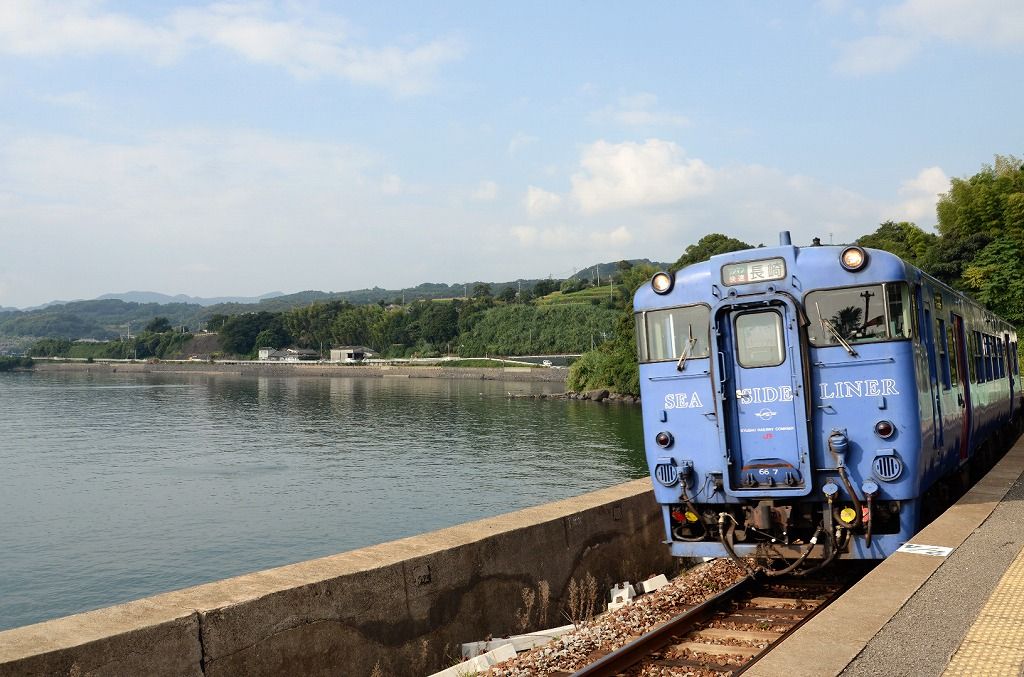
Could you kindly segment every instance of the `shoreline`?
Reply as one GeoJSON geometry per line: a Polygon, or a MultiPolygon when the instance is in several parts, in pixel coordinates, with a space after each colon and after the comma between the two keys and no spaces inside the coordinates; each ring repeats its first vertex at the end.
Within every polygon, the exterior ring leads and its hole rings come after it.
{"type": "Polygon", "coordinates": [[[263,376],[342,377],[459,379],[533,382],[566,383],[568,370],[531,367],[454,367],[432,366],[352,365],[321,363],[282,363],[236,362],[229,363],[187,362],[168,363],[164,362],[54,362],[37,360],[30,371],[102,373],[174,373],[220,375],[263,376]]]}

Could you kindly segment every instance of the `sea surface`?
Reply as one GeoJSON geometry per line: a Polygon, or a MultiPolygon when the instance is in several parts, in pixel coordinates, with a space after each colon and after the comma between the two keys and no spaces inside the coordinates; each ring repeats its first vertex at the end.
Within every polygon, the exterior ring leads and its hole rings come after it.
{"type": "Polygon", "coordinates": [[[570,401],[515,399],[508,395],[560,391],[559,384],[398,378],[246,377],[218,374],[91,374],[74,372],[0,373],[0,630],[257,570],[341,552],[571,496],[646,475],[639,407],[570,401]]]}

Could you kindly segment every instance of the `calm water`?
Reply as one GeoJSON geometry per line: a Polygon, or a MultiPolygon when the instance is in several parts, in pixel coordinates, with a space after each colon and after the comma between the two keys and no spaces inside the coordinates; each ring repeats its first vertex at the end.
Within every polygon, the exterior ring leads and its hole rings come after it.
{"type": "Polygon", "coordinates": [[[506,393],[555,391],[553,384],[413,379],[309,378],[247,378],[224,375],[0,373],[0,628],[12,627],[242,573],[331,554],[574,495],[645,475],[639,408],[573,402],[508,399],[506,393]]]}

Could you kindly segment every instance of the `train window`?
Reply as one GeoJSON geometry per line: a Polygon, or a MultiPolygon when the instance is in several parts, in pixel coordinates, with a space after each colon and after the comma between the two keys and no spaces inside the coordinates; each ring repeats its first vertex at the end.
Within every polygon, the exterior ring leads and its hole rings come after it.
{"type": "Polygon", "coordinates": [[[961,358],[960,351],[957,346],[954,333],[955,322],[947,327],[947,344],[950,354],[949,358],[950,375],[951,383],[960,384],[960,375],[962,367],[960,363],[961,358]]]}
{"type": "Polygon", "coordinates": [[[782,364],[784,360],[785,348],[782,319],[781,315],[775,311],[768,310],[745,313],[737,316],[735,320],[736,344],[738,361],[741,366],[747,368],[774,366],[782,364]]]}
{"type": "Polygon", "coordinates": [[[984,343],[984,360],[985,380],[989,381],[993,379],[993,373],[991,336],[987,335],[983,335],[984,343]]]}
{"type": "Polygon", "coordinates": [[[897,339],[911,337],[909,317],[911,313],[910,295],[908,286],[903,283],[890,283],[884,285],[886,291],[887,305],[887,313],[890,338],[897,339]]]}
{"type": "Polygon", "coordinates": [[[1005,358],[1003,346],[1003,341],[997,337],[995,338],[997,361],[997,366],[998,378],[1003,379],[1005,376],[1005,358]]]}
{"type": "Polygon", "coordinates": [[[907,285],[901,283],[812,291],[805,298],[805,310],[810,320],[808,336],[814,346],[831,346],[841,344],[836,334],[849,343],[859,343],[910,337],[911,321],[910,295],[907,285]]]}
{"type": "Polygon", "coordinates": [[[976,382],[981,383],[986,381],[985,374],[982,336],[979,331],[972,331],[973,341],[974,363],[975,373],[971,375],[976,375],[976,382]]]}
{"type": "Polygon", "coordinates": [[[634,314],[635,334],[637,342],[638,357],[640,362],[645,362],[648,360],[647,353],[647,346],[645,325],[644,321],[645,317],[643,312],[634,314]]]}
{"type": "Polygon", "coordinates": [[[947,390],[951,388],[951,376],[949,354],[945,321],[940,318],[937,320],[938,326],[937,334],[939,358],[942,382],[943,389],[947,390]]]}
{"type": "Polygon", "coordinates": [[[1018,375],[1019,373],[1019,359],[1017,343],[1016,341],[1012,341],[1010,345],[1010,349],[1011,353],[1010,358],[1011,362],[1011,366],[1013,374],[1018,375]]]}
{"type": "MultiPolygon", "coordinates": [[[[642,360],[655,362],[659,361],[676,360],[684,355],[688,358],[706,358],[709,354],[709,337],[710,311],[707,306],[697,305],[647,312],[640,315],[647,320],[643,331],[638,331],[638,340],[644,341],[639,347],[642,360]]],[[[643,321],[638,318],[638,326],[643,321]]]]}

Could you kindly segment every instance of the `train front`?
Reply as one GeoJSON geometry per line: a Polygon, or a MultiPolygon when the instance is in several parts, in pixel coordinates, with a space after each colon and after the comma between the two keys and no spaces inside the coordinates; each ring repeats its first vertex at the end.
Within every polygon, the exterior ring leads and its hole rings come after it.
{"type": "Polygon", "coordinates": [[[723,254],[672,274],[660,273],[634,295],[646,451],[657,501],[661,504],[672,554],[685,557],[760,556],[774,559],[789,571],[829,562],[836,557],[883,558],[906,539],[916,521],[915,468],[905,471],[903,456],[913,465],[920,442],[913,347],[910,339],[911,311],[905,263],[880,251],[868,265],[868,252],[858,248],[792,246],[784,232],[779,246],[723,254]],[[881,481],[876,474],[897,464],[900,472],[881,481]]]}

